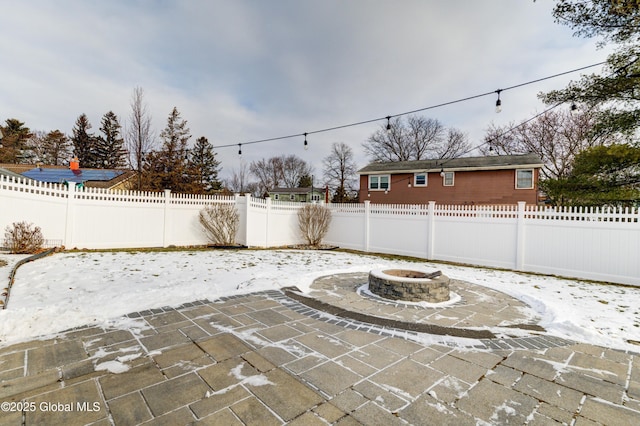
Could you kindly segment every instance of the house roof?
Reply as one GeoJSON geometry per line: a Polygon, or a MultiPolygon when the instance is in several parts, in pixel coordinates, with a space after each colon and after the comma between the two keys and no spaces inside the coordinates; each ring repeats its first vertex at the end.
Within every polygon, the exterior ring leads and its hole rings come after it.
{"type": "MultiPolygon", "coordinates": [[[[310,187],[291,188],[277,187],[279,188],[274,188],[268,191],[268,192],[273,194],[277,193],[296,194],[307,194],[311,192],[312,188],[310,187]]],[[[314,192],[323,192],[325,189],[318,187],[313,187],[314,192]]]]}
{"type": "Polygon", "coordinates": [[[535,154],[525,154],[521,155],[504,155],[473,157],[463,157],[451,159],[438,159],[411,161],[391,162],[382,162],[372,163],[359,170],[358,173],[364,175],[383,172],[390,173],[394,173],[439,172],[443,169],[447,171],[497,170],[502,169],[535,168],[541,168],[544,164],[541,159],[535,154]]]}
{"type": "Polygon", "coordinates": [[[68,166],[42,165],[42,166],[19,164],[0,164],[0,170],[4,169],[9,172],[24,177],[42,182],[59,183],[69,182],[84,183],[88,186],[93,187],[110,188],[135,175],[135,172],[131,171],[114,169],[95,169],[87,168],[75,170],[71,170],[68,166]]]}
{"type": "Polygon", "coordinates": [[[8,168],[1,167],[4,165],[0,164],[0,175],[8,176],[16,178],[24,178],[24,176],[20,175],[20,174],[10,170],[6,169],[8,168]]]}

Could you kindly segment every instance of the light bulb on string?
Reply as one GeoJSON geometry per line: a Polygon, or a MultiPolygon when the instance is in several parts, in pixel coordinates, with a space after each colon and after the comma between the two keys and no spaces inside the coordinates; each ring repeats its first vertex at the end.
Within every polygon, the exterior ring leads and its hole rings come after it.
{"type": "Polygon", "coordinates": [[[501,89],[497,89],[496,92],[498,96],[498,98],[496,101],[496,106],[495,111],[496,113],[500,113],[502,110],[502,105],[500,97],[501,89]]]}
{"type": "Polygon", "coordinates": [[[242,154],[242,144],[240,143],[238,145],[239,147],[238,154],[241,158],[242,154]]]}
{"type": "Polygon", "coordinates": [[[304,149],[307,150],[308,150],[307,134],[305,131],[304,136],[304,149]]]}
{"type": "Polygon", "coordinates": [[[578,107],[574,101],[572,101],[572,103],[570,107],[570,111],[573,113],[574,112],[578,109],[578,107]]]}
{"type": "Polygon", "coordinates": [[[392,117],[388,116],[386,117],[387,121],[386,129],[387,133],[391,133],[391,129],[390,118],[392,117]]]}

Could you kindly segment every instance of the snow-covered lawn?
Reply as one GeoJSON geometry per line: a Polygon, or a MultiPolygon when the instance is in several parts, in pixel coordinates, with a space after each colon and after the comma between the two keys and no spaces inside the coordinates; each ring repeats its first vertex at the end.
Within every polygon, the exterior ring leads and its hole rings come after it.
{"type": "MultiPolygon", "coordinates": [[[[119,327],[134,327],[133,323],[122,316],[128,313],[164,306],[174,306],[200,299],[214,300],[221,296],[294,286],[306,292],[315,278],[342,272],[367,272],[372,269],[417,264],[409,262],[335,251],[249,250],[230,251],[213,250],[209,251],[147,252],[78,252],[57,254],[22,266],[18,271],[7,309],[0,311],[0,346],[54,333],[86,324],[119,327]]],[[[640,342],[640,288],[615,286],[480,268],[421,262],[420,268],[437,268],[450,277],[499,290],[528,303],[542,318],[541,324],[552,335],[615,348],[640,351],[640,346],[629,342],[640,342]]],[[[9,272],[8,266],[0,266],[0,278],[4,288],[9,272]]],[[[13,265],[18,257],[0,253],[0,258],[13,265]]]]}

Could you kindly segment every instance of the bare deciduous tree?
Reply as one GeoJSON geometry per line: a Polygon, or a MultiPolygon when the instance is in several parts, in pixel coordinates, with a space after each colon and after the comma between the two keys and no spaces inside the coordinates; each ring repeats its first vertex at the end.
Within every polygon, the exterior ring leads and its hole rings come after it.
{"type": "Polygon", "coordinates": [[[338,143],[333,143],[331,149],[330,153],[323,161],[325,181],[333,193],[333,202],[343,202],[350,201],[357,183],[357,167],[354,158],[353,150],[349,146],[342,142],[338,143]]]}
{"type": "Polygon", "coordinates": [[[312,175],[313,171],[311,166],[304,160],[294,155],[289,155],[287,156],[282,156],[282,179],[285,187],[296,187],[300,186],[300,182],[304,177],[312,175]]]}
{"type": "Polygon", "coordinates": [[[239,218],[238,213],[234,205],[228,204],[217,203],[208,205],[199,212],[199,221],[204,229],[206,237],[212,244],[217,245],[229,246],[235,244],[235,239],[239,224],[239,218]]]}
{"type": "Polygon", "coordinates": [[[440,120],[412,115],[403,120],[401,116],[390,120],[390,128],[385,124],[373,134],[369,138],[362,146],[372,161],[388,162],[393,161],[405,161],[431,159],[454,158],[464,155],[470,148],[466,135],[457,129],[446,129],[440,120]]]}
{"type": "Polygon", "coordinates": [[[129,153],[129,161],[130,167],[138,172],[138,190],[140,190],[144,157],[147,154],[153,149],[155,142],[155,137],[151,127],[151,118],[144,100],[144,90],[140,87],[136,87],[133,91],[130,105],[132,110],[125,132],[125,138],[127,149],[129,153]]]}
{"type": "Polygon", "coordinates": [[[320,245],[322,240],[328,231],[331,220],[331,212],[326,206],[319,204],[306,204],[298,211],[299,229],[304,239],[310,246],[317,247],[320,245]]]}
{"type": "Polygon", "coordinates": [[[572,112],[564,110],[547,112],[536,119],[523,125],[517,126],[513,123],[500,127],[491,124],[485,136],[485,144],[478,149],[485,155],[495,154],[504,155],[535,153],[543,160],[545,166],[542,170],[543,179],[555,179],[565,177],[570,174],[575,156],[587,148],[602,145],[607,145],[616,141],[618,136],[610,134],[598,133],[593,131],[597,122],[597,113],[593,111],[572,112]]]}
{"type": "Polygon", "coordinates": [[[299,187],[301,179],[312,174],[312,167],[302,159],[294,155],[282,156],[255,161],[250,164],[250,171],[257,177],[258,181],[259,191],[263,194],[274,188],[283,186],[290,188],[299,187]]]}
{"type": "Polygon", "coordinates": [[[226,189],[232,192],[241,194],[250,193],[255,196],[258,196],[258,187],[257,183],[250,180],[250,173],[248,165],[246,163],[242,162],[238,168],[231,171],[231,177],[226,180],[224,184],[226,189]]]}

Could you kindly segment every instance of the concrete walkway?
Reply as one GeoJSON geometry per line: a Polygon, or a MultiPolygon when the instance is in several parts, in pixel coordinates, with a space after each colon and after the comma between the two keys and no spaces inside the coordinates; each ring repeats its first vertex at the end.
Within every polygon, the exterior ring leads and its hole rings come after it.
{"type": "Polygon", "coordinates": [[[438,425],[513,424],[640,425],[640,355],[554,338],[535,325],[535,314],[525,305],[501,293],[459,283],[452,287],[461,300],[446,308],[423,308],[382,301],[355,293],[365,276],[354,274],[333,276],[317,280],[311,293],[302,298],[294,291],[269,291],[129,314],[139,327],[129,330],[88,327],[72,330],[50,340],[36,340],[0,349],[0,425],[84,424],[107,425],[151,424],[156,425],[202,424],[207,425],[357,425],[438,425]],[[428,334],[402,324],[434,325],[451,333],[428,334]],[[461,330],[485,330],[493,337],[479,338],[454,337],[461,330]]]}

